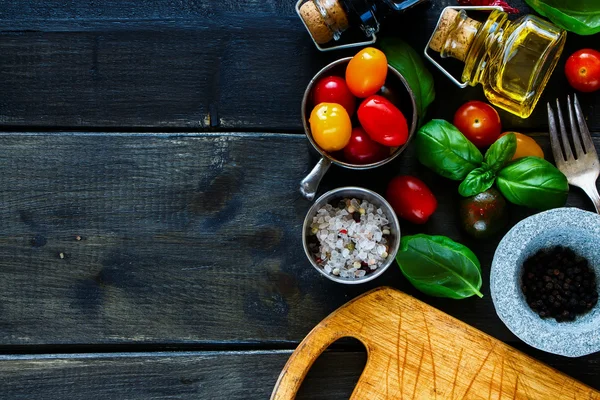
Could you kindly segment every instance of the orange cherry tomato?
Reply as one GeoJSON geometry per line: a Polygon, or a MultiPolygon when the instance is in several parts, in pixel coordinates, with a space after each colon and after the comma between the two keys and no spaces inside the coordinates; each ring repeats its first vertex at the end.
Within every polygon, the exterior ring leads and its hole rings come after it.
{"type": "Polygon", "coordinates": [[[346,70],[346,82],[353,95],[360,98],[365,98],[378,92],[385,82],[388,70],[387,59],[385,55],[382,51],[371,47],[367,47],[354,56],[350,61],[346,70]]]}
{"type": "MultiPolygon", "coordinates": [[[[517,148],[512,160],[514,160],[525,157],[529,156],[533,156],[538,157],[544,159],[544,154],[542,149],[533,138],[523,134],[515,132],[512,132],[515,134],[517,142],[517,148]]],[[[511,132],[504,132],[500,137],[507,135],[511,132]]]]}
{"type": "Polygon", "coordinates": [[[309,120],[312,136],[315,141],[323,150],[328,152],[341,150],[349,143],[351,136],[352,126],[350,118],[344,107],[336,103],[320,103],[312,111],[309,120]]]}

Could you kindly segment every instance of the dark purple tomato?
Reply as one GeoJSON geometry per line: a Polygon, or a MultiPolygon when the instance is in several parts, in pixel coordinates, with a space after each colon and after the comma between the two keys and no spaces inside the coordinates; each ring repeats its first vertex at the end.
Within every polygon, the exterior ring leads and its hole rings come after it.
{"type": "Polygon", "coordinates": [[[463,229],[470,235],[476,238],[484,238],[489,237],[497,233],[504,228],[506,221],[506,201],[498,190],[491,188],[475,196],[463,199],[460,204],[460,218],[463,229]]]}

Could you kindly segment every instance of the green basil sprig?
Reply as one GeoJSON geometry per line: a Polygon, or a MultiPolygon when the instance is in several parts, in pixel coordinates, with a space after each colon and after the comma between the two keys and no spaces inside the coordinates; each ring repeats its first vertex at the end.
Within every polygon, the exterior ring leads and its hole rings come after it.
{"type": "Polygon", "coordinates": [[[434,119],[420,128],[416,136],[416,141],[418,158],[421,163],[433,170],[440,175],[453,180],[462,180],[474,169],[480,166],[483,161],[483,157],[481,153],[455,126],[444,120],[438,119],[434,119]]]}
{"type": "Polygon", "coordinates": [[[492,187],[496,178],[495,172],[487,165],[483,164],[484,165],[471,171],[459,186],[459,193],[465,197],[469,197],[474,196],[487,190],[492,187]]]}
{"type": "Polygon", "coordinates": [[[475,295],[484,297],[480,290],[482,284],[481,269],[479,261],[474,253],[464,245],[457,243],[445,236],[431,236],[423,234],[402,237],[400,250],[395,258],[404,276],[419,290],[428,295],[456,299],[462,299],[475,295]]]}
{"type": "Polygon", "coordinates": [[[514,155],[517,145],[516,135],[512,133],[502,136],[490,147],[483,157],[479,151],[456,127],[444,120],[433,120],[421,127],[416,136],[417,154],[420,162],[442,176],[455,180],[462,180],[458,192],[465,197],[474,196],[487,190],[496,182],[501,193],[512,203],[542,210],[563,206],[566,201],[569,187],[565,175],[547,161],[536,157],[527,157],[508,164],[514,155]]]}
{"type": "Polygon", "coordinates": [[[513,132],[501,137],[493,143],[485,154],[484,161],[494,172],[498,172],[506,164],[511,160],[515,153],[517,148],[517,143],[516,136],[513,132]]]}
{"type": "Polygon", "coordinates": [[[563,206],[566,202],[569,188],[568,181],[564,174],[547,161],[536,157],[525,157],[510,164],[503,169],[498,173],[497,184],[498,188],[507,200],[515,204],[544,210],[563,206]]]}
{"type": "Polygon", "coordinates": [[[385,54],[389,64],[401,73],[406,80],[414,94],[419,118],[423,118],[429,105],[434,101],[435,97],[434,82],[433,77],[424,64],[422,59],[416,51],[405,42],[400,39],[391,37],[387,37],[381,40],[380,47],[385,54]]]}

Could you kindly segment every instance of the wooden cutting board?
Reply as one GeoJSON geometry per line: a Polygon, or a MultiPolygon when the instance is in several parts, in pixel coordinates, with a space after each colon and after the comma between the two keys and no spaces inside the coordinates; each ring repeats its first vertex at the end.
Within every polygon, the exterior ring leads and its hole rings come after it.
{"type": "Polygon", "coordinates": [[[354,337],[361,341],[367,349],[368,361],[351,398],[371,400],[384,399],[557,399],[600,399],[600,393],[514,349],[494,338],[442,312],[395,289],[385,287],[371,291],[341,307],[316,326],[300,344],[288,361],[279,377],[271,397],[272,400],[294,399],[303,380],[313,363],[330,344],[342,337],[354,337]]]}

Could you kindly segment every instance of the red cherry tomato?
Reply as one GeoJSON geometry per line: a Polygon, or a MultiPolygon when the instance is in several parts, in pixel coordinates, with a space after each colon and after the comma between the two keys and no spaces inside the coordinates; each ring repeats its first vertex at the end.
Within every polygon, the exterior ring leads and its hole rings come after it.
{"type": "Polygon", "coordinates": [[[386,146],[393,147],[400,146],[406,143],[408,136],[408,127],[406,119],[400,110],[392,103],[384,97],[377,95],[373,95],[364,100],[358,109],[358,118],[361,125],[370,137],[375,141],[386,146]]]}
{"type": "Polygon", "coordinates": [[[469,101],[460,107],[455,114],[453,123],[475,146],[481,148],[486,147],[494,143],[501,133],[502,129],[500,118],[497,111],[493,107],[486,103],[479,101],[469,101]]]}
{"type": "Polygon", "coordinates": [[[336,103],[342,105],[351,117],[354,113],[356,108],[356,99],[349,89],[344,79],[337,76],[327,76],[329,77],[322,78],[315,86],[313,90],[313,100],[314,104],[327,103],[336,103]]]}
{"type": "Polygon", "coordinates": [[[573,88],[582,92],[593,92],[600,89],[600,52],[592,49],[582,49],[571,55],[567,60],[565,67],[565,73],[570,84],[573,88]]]}
{"type": "Polygon", "coordinates": [[[390,152],[388,148],[372,140],[364,130],[363,128],[357,127],[352,130],[350,141],[343,150],[345,160],[352,164],[368,164],[377,162],[382,160],[389,156],[390,152]]]}
{"type": "Polygon", "coordinates": [[[423,181],[415,177],[409,176],[397,176],[391,180],[387,187],[386,198],[398,216],[416,224],[424,224],[435,211],[437,207],[437,200],[433,194],[423,181]]]}

